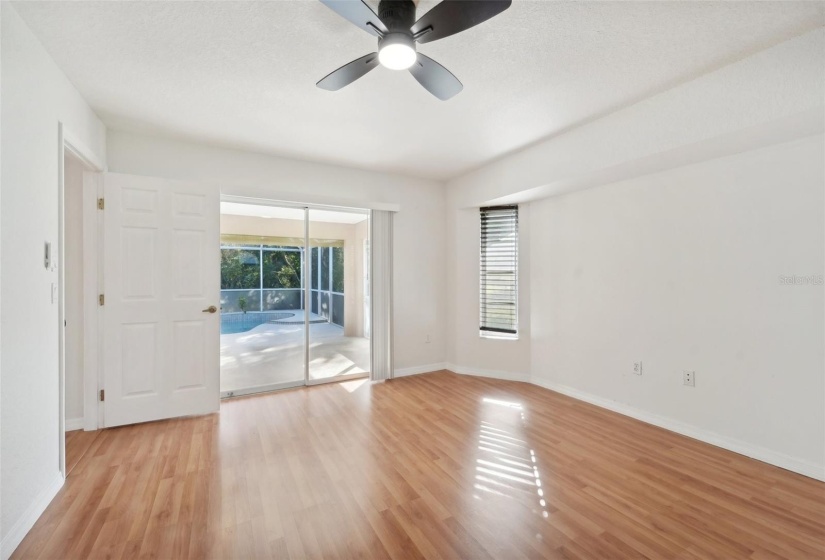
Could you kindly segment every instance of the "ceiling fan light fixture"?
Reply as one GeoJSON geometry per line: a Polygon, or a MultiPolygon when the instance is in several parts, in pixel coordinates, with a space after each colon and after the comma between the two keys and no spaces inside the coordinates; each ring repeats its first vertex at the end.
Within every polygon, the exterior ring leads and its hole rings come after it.
{"type": "Polygon", "coordinates": [[[377,14],[370,6],[367,0],[319,0],[326,6],[340,16],[378,39],[378,53],[373,52],[350,62],[328,74],[316,84],[319,88],[330,91],[336,91],[354,82],[380,65],[393,70],[408,70],[417,82],[439,100],[446,101],[462,91],[463,85],[452,73],[437,62],[423,54],[416,52],[416,43],[428,43],[463,32],[484,22],[506,10],[512,4],[512,0],[442,0],[416,20],[417,0],[379,0],[377,14]]]}
{"type": "Polygon", "coordinates": [[[404,70],[409,68],[415,63],[417,56],[413,40],[411,36],[403,33],[390,33],[379,41],[379,52],[378,57],[381,64],[387,68],[394,70],[404,70]]]}

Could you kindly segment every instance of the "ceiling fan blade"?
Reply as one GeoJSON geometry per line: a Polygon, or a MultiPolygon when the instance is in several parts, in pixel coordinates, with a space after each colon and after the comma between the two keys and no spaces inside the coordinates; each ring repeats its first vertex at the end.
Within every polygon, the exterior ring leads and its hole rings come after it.
{"type": "Polygon", "coordinates": [[[411,30],[419,43],[425,43],[437,40],[463,31],[481,23],[497,15],[510,7],[512,0],[444,0],[425,14],[412,26],[411,30]],[[430,30],[422,34],[426,29],[430,30]]]}
{"type": "Polygon", "coordinates": [[[463,87],[462,83],[449,71],[437,62],[418,52],[416,61],[409,70],[412,75],[422,86],[439,99],[443,101],[447,100],[462,91],[463,87]]]}
{"type": "Polygon", "coordinates": [[[379,64],[378,57],[378,53],[370,53],[339,68],[329,74],[317,83],[317,87],[330,91],[336,91],[346,86],[365,75],[379,64]]]}
{"type": "Polygon", "coordinates": [[[379,37],[388,32],[386,26],[364,0],[320,0],[323,4],[354,24],[373,35],[379,37]]]}

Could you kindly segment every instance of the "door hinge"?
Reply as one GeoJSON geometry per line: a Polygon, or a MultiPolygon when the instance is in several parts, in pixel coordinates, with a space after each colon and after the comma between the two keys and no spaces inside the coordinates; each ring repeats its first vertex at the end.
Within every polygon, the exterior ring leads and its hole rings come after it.
{"type": "Polygon", "coordinates": [[[104,294],[100,294],[99,297],[99,306],[103,306],[105,302],[105,298],[104,294]]]}
{"type": "Polygon", "coordinates": [[[104,210],[105,204],[104,198],[98,198],[97,201],[97,208],[100,210],[104,210]]]}
{"type": "Polygon", "coordinates": [[[100,402],[105,401],[105,391],[106,390],[102,389],[99,392],[99,400],[102,401],[100,402]]]}

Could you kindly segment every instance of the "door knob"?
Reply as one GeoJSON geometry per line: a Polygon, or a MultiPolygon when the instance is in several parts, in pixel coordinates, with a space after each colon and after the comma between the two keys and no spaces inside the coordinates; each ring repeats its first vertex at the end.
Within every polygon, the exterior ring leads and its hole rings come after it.
{"type": "Polygon", "coordinates": [[[216,313],[217,311],[217,307],[213,305],[212,305],[207,308],[202,310],[202,312],[207,313],[216,313]]]}

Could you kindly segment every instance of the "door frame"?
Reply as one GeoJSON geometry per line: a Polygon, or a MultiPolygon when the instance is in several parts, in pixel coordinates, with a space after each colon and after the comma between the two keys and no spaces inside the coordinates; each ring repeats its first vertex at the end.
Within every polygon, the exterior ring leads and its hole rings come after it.
{"type": "MultiPolygon", "coordinates": [[[[373,369],[373,337],[369,336],[370,352],[370,371],[367,375],[359,373],[337,376],[327,379],[310,379],[309,374],[309,356],[310,352],[309,323],[309,316],[311,300],[311,279],[309,275],[309,270],[311,258],[303,258],[304,264],[302,275],[305,280],[304,295],[304,376],[303,381],[293,381],[235,391],[225,396],[221,391],[221,398],[232,397],[296,387],[321,385],[327,383],[342,382],[371,377],[373,369]]],[[[219,197],[221,202],[231,202],[245,204],[300,209],[304,211],[304,243],[308,246],[310,221],[308,213],[312,210],[322,210],[365,213],[371,221],[371,209],[366,207],[334,205],[330,204],[307,203],[223,194],[219,197]]],[[[310,249],[306,245],[305,254],[310,249]]],[[[370,262],[373,255],[370,251],[370,262]]]]}
{"type": "MultiPolygon", "coordinates": [[[[58,277],[57,282],[58,330],[59,423],[59,471],[65,480],[66,475],[65,454],[65,435],[66,429],[65,406],[65,265],[65,152],[67,151],[80,160],[89,171],[98,174],[105,171],[105,165],[85,143],[67,127],[58,120],[58,235],[56,257],[58,277]]],[[[84,416],[84,431],[97,429],[97,406],[89,406],[87,389],[92,381],[97,386],[97,365],[94,357],[97,350],[98,316],[96,308],[90,317],[88,295],[97,291],[97,274],[91,275],[86,274],[90,262],[94,264],[93,270],[97,272],[97,255],[98,247],[96,242],[98,234],[96,223],[92,220],[93,230],[87,233],[90,213],[92,218],[96,218],[95,214],[87,210],[88,203],[96,204],[97,192],[87,187],[84,179],[82,196],[83,200],[83,240],[84,302],[83,306],[84,324],[83,340],[84,368],[83,374],[84,416]]]]}

